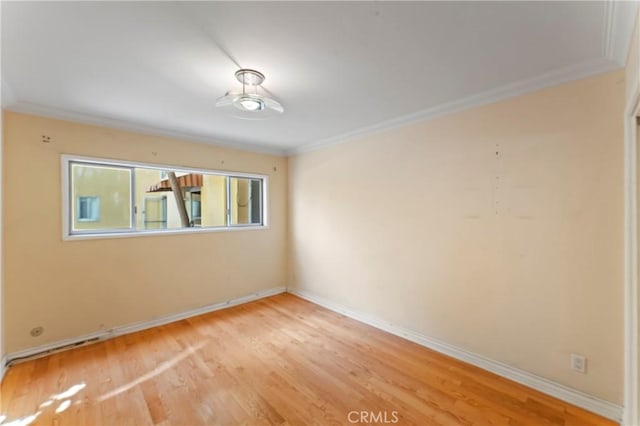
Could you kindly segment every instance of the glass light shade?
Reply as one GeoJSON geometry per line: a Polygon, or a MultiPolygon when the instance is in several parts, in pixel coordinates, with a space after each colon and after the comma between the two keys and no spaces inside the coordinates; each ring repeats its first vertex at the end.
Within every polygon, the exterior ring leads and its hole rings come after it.
{"type": "Polygon", "coordinates": [[[263,99],[259,96],[255,95],[244,95],[235,99],[233,103],[235,107],[243,111],[251,112],[262,111],[265,107],[265,103],[263,99]]]}

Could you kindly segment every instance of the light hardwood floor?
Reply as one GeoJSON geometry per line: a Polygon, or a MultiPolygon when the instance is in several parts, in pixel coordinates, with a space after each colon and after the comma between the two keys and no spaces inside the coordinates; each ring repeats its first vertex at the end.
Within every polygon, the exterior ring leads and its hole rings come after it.
{"type": "Polygon", "coordinates": [[[13,366],[8,371],[1,387],[0,413],[6,417],[3,424],[20,419],[43,425],[156,425],[363,424],[363,420],[378,424],[452,425],[485,424],[536,425],[550,424],[571,425],[615,424],[598,416],[497,376],[327,310],[288,294],[282,294],[255,302],[200,316],[13,366]]]}

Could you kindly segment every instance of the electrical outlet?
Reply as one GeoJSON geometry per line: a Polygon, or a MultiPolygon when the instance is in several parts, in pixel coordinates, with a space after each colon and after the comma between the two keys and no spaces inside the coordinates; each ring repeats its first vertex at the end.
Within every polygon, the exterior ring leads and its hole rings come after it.
{"type": "Polygon", "coordinates": [[[45,329],[41,326],[38,326],[31,329],[30,334],[33,337],[37,337],[43,334],[44,330],[45,329]]]}
{"type": "Polygon", "coordinates": [[[570,365],[572,370],[582,373],[586,373],[586,359],[584,356],[577,354],[571,354],[570,357],[570,365]]]}

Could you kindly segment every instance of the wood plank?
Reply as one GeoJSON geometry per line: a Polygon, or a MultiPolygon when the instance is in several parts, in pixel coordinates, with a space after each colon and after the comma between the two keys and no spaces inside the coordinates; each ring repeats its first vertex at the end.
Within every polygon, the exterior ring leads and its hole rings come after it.
{"type": "Polygon", "coordinates": [[[49,356],[11,367],[0,388],[0,413],[7,416],[5,423],[37,414],[31,425],[250,425],[350,424],[349,420],[361,420],[361,411],[371,423],[398,420],[397,424],[418,425],[611,425],[615,423],[539,392],[322,308],[289,294],[276,296],[49,356]]]}

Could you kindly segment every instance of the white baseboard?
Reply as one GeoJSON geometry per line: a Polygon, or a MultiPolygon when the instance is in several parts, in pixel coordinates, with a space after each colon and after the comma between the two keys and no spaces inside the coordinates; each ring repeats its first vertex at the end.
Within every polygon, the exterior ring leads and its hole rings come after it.
{"type": "Polygon", "coordinates": [[[199,315],[242,304],[278,294],[286,292],[286,287],[278,287],[256,292],[248,295],[218,303],[197,308],[192,310],[126,325],[115,327],[109,330],[96,332],[57,341],[15,352],[6,355],[2,360],[1,371],[3,376],[8,365],[20,362],[23,360],[36,358],[40,356],[45,356],[54,351],[62,350],[67,347],[71,348],[88,341],[100,341],[123,335],[128,334],[163,325],[199,315]]]}
{"type": "Polygon", "coordinates": [[[623,407],[544,378],[454,346],[447,343],[416,332],[372,317],[349,309],[331,301],[303,290],[287,289],[288,292],[323,307],[346,316],[416,343],[501,376],[572,404],[620,423],[623,415],[623,407]]]}

